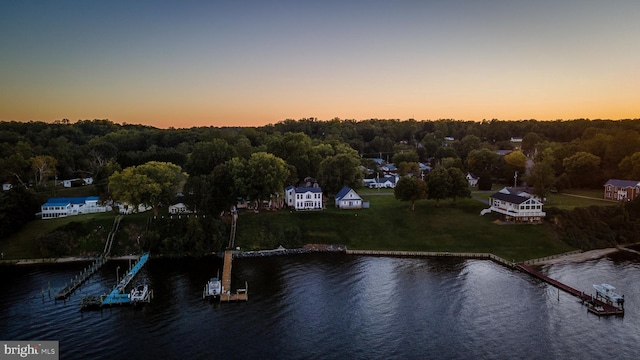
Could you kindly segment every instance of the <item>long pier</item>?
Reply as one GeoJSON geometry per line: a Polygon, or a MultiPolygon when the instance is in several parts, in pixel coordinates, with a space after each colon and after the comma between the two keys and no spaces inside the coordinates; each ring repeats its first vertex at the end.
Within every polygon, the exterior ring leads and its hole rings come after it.
{"type": "Polygon", "coordinates": [[[599,316],[604,315],[624,315],[624,309],[612,305],[597,298],[576,289],[549,277],[539,272],[529,265],[522,263],[518,263],[517,268],[549,284],[574,296],[581,300],[583,303],[587,304],[589,312],[591,312],[599,316]]]}
{"type": "Polygon", "coordinates": [[[77,275],[67,284],[59,291],[54,296],[55,300],[61,300],[65,299],[69,296],[87,280],[103,265],[107,262],[107,258],[104,256],[99,256],[92,264],[77,275]]]}
{"type": "Polygon", "coordinates": [[[120,281],[114,288],[102,301],[102,306],[117,305],[121,305],[130,303],[131,301],[129,294],[123,293],[126,287],[144,265],[147,261],[149,257],[149,253],[146,253],[141,256],[137,262],[120,281]]]}
{"type": "Polygon", "coordinates": [[[248,287],[246,283],[244,289],[237,289],[235,293],[231,293],[231,271],[232,267],[233,255],[236,252],[232,250],[226,250],[224,256],[224,262],[222,278],[221,282],[222,284],[222,292],[220,296],[220,301],[228,302],[233,301],[248,301],[248,287]]]}

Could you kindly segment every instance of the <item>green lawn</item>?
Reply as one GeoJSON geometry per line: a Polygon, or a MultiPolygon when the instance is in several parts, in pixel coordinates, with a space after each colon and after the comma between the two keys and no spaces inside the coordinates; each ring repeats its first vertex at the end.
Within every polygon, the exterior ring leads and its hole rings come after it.
{"type": "Polygon", "coordinates": [[[297,212],[282,211],[275,213],[266,212],[257,214],[242,213],[239,218],[236,244],[244,248],[251,248],[255,245],[245,228],[255,228],[268,224],[295,224],[301,229],[305,243],[343,244],[352,249],[460,252],[489,252],[509,260],[522,260],[546,256],[574,250],[566,244],[553,239],[546,225],[499,225],[494,215],[478,215],[485,205],[473,199],[459,199],[455,204],[450,201],[442,202],[439,208],[435,206],[435,202],[423,200],[417,203],[415,212],[409,211],[409,203],[399,202],[392,196],[372,196],[363,192],[363,198],[370,201],[372,208],[355,211],[333,209],[330,203],[325,211],[297,212]]]}
{"type": "MultiPolygon", "coordinates": [[[[491,214],[480,216],[480,211],[487,206],[475,199],[458,199],[456,203],[449,200],[443,202],[437,208],[434,201],[426,200],[417,202],[415,211],[410,211],[408,203],[395,200],[391,189],[371,190],[367,189],[360,192],[365,200],[370,201],[371,208],[354,211],[334,209],[330,201],[325,211],[297,212],[293,211],[265,212],[258,213],[242,212],[239,217],[236,244],[246,250],[260,248],[256,238],[275,229],[297,229],[303,243],[343,244],[353,249],[460,252],[489,252],[509,260],[522,260],[546,256],[575,250],[568,245],[553,238],[547,224],[537,225],[504,225],[499,223],[497,215],[491,214]]],[[[36,220],[26,225],[22,230],[3,242],[0,249],[5,255],[5,259],[29,258],[40,257],[36,237],[73,221],[91,222],[109,229],[115,217],[113,213],[105,213],[46,220],[36,220]]],[[[132,234],[140,234],[150,213],[125,216],[116,238],[113,253],[126,253],[131,250],[132,234]]],[[[598,199],[588,199],[560,194],[550,194],[548,205],[569,208],[579,206],[602,205],[608,203],[598,199]]],[[[473,196],[481,199],[489,196],[491,192],[474,192],[473,196]]]]}
{"type": "Polygon", "coordinates": [[[592,197],[593,193],[586,191],[574,193],[550,194],[547,197],[547,201],[544,206],[552,206],[563,209],[568,209],[570,210],[576,207],[585,207],[595,205],[600,206],[615,205],[618,203],[602,199],[602,195],[600,198],[592,197]],[[576,195],[578,196],[571,196],[576,195]]]}
{"type": "Polygon", "coordinates": [[[4,259],[38,258],[40,253],[37,240],[38,236],[52,231],[60,227],[75,221],[78,222],[86,222],[95,221],[110,230],[115,217],[114,213],[98,213],[91,214],[72,216],[61,218],[44,220],[40,219],[29,222],[18,232],[13,234],[8,238],[2,242],[2,251],[4,254],[4,259]]]}

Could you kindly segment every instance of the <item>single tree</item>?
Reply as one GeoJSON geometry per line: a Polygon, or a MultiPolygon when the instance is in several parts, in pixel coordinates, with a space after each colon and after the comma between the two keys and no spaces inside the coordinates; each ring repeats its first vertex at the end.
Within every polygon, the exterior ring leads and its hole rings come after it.
{"type": "Polygon", "coordinates": [[[419,176],[421,172],[420,169],[419,164],[416,162],[400,162],[397,167],[398,169],[398,174],[401,176],[405,176],[411,174],[415,176],[419,176]]]}
{"type": "Polygon", "coordinates": [[[235,188],[238,195],[247,197],[255,201],[258,209],[263,200],[269,199],[272,195],[276,195],[283,192],[286,181],[289,176],[289,170],[284,160],[272,154],[264,152],[252,153],[248,160],[244,160],[236,157],[227,162],[228,171],[233,179],[235,188]]]}
{"type": "Polygon", "coordinates": [[[544,201],[549,192],[556,183],[557,179],[555,173],[553,165],[555,160],[552,155],[552,150],[546,150],[541,154],[540,154],[526,176],[525,179],[529,185],[533,186],[534,190],[534,194],[544,201]]]}
{"type": "Polygon", "coordinates": [[[479,176],[480,174],[499,175],[501,167],[501,157],[495,152],[485,148],[482,149],[472,150],[466,158],[466,166],[468,171],[479,176]]]}
{"type": "Polygon", "coordinates": [[[359,167],[360,161],[356,155],[342,153],[335,156],[329,157],[325,159],[320,163],[320,167],[318,173],[318,181],[326,192],[330,194],[335,194],[344,186],[348,186],[354,188],[360,187],[363,179],[362,172],[359,167]]]}
{"type": "Polygon", "coordinates": [[[450,177],[447,171],[444,167],[438,166],[428,174],[426,181],[428,186],[428,198],[436,200],[436,206],[439,207],[439,201],[446,198],[450,197],[450,191],[452,182],[450,177]]]}
{"type": "Polygon", "coordinates": [[[419,178],[413,177],[404,176],[398,181],[394,190],[394,195],[397,200],[404,201],[411,201],[411,205],[410,210],[414,212],[415,206],[415,202],[422,199],[426,199],[428,190],[426,182],[419,178]]]}
{"type": "Polygon", "coordinates": [[[465,175],[460,169],[453,167],[447,169],[447,172],[450,178],[451,182],[451,186],[450,190],[449,195],[455,203],[456,198],[460,197],[467,198],[471,197],[471,192],[469,188],[469,183],[465,175]]]}
{"type": "Polygon", "coordinates": [[[56,171],[57,161],[54,157],[47,155],[38,155],[33,157],[29,159],[34,175],[34,182],[36,186],[40,185],[44,182],[48,180],[50,176],[55,175],[56,171]]]}
{"type": "Polygon", "coordinates": [[[125,168],[122,172],[117,171],[109,177],[109,187],[114,200],[128,203],[136,208],[141,204],[152,207],[155,216],[158,214],[158,207],[162,205],[167,205],[175,198],[179,185],[186,179],[187,175],[182,172],[180,167],[171,163],[153,161],[137,166],[125,168]]]}
{"type": "Polygon", "coordinates": [[[522,151],[516,150],[504,156],[503,178],[508,179],[514,178],[514,177],[517,172],[517,179],[521,179],[525,175],[527,159],[522,151]]]}

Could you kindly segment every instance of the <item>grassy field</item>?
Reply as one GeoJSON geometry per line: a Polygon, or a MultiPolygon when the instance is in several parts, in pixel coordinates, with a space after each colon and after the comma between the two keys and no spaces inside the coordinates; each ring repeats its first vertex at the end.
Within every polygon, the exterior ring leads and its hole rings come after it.
{"type": "Polygon", "coordinates": [[[476,200],[468,199],[458,200],[455,204],[450,201],[443,202],[439,208],[431,201],[421,201],[417,203],[415,212],[409,211],[409,204],[395,200],[393,196],[363,194],[363,198],[370,201],[372,208],[355,211],[340,210],[333,208],[329,204],[327,210],[320,212],[292,212],[284,211],[273,213],[241,213],[238,224],[238,232],[236,244],[246,249],[254,246],[252,240],[243,229],[259,227],[266,223],[295,224],[300,227],[305,243],[342,244],[354,249],[459,252],[490,252],[509,260],[522,260],[546,256],[574,250],[566,244],[553,239],[546,225],[501,225],[493,215],[479,216],[480,211],[486,206],[476,200]]]}
{"type": "MultiPolygon", "coordinates": [[[[417,203],[415,212],[409,211],[409,204],[395,200],[392,189],[364,189],[359,191],[365,200],[370,201],[371,208],[355,211],[337,210],[329,203],[326,210],[319,212],[291,212],[287,211],[254,213],[242,212],[239,219],[236,244],[246,250],[261,247],[255,240],[256,234],[269,232],[271,228],[296,227],[304,243],[342,244],[354,249],[460,252],[490,252],[509,260],[521,260],[546,256],[574,250],[567,245],[553,238],[547,225],[502,225],[495,214],[479,216],[480,211],[487,206],[475,199],[460,199],[455,203],[445,200],[438,209],[435,202],[424,200],[417,203]]],[[[7,259],[30,258],[39,257],[37,237],[74,221],[91,222],[94,227],[101,226],[110,230],[115,216],[112,212],[47,220],[36,220],[28,224],[19,232],[2,242],[0,249],[7,259]]],[[[599,192],[579,191],[572,194],[580,197],[563,194],[549,194],[547,205],[568,209],[581,206],[615,204],[596,198],[599,192]]],[[[119,231],[112,253],[125,253],[130,250],[131,241],[124,232],[135,233],[143,230],[148,213],[125,216],[120,228],[137,227],[131,231],[119,231]]],[[[482,192],[473,192],[473,198],[484,200],[494,191],[482,192]]],[[[78,194],[59,194],[63,196],[77,196],[78,194]]]]}
{"type": "MultiPolygon", "coordinates": [[[[41,257],[38,242],[38,237],[43,234],[50,232],[73,222],[80,222],[88,226],[95,233],[100,233],[91,239],[92,243],[84,243],[85,251],[100,253],[104,250],[104,242],[113,225],[116,214],[109,212],[66,217],[62,218],[42,220],[35,220],[27,224],[18,232],[14,234],[2,242],[0,249],[4,254],[4,259],[22,259],[37,258],[41,257]]],[[[143,229],[149,213],[142,213],[125,216],[121,222],[112,249],[112,254],[127,254],[131,246],[132,239],[128,239],[124,229],[133,226],[143,229]]]]}
{"type": "Polygon", "coordinates": [[[5,259],[12,259],[35,258],[39,257],[39,251],[37,239],[40,235],[53,231],[60,227],[75,221],[78,222],[91,222],[95,221],[104,227],[110,229],[114,220],[115,215],[111,213],[99,213],[95,214],[91,214],[54,219],[42,220],[35,220],[27,224],[18,232],[2,242],[2,250],[5,259]]]}

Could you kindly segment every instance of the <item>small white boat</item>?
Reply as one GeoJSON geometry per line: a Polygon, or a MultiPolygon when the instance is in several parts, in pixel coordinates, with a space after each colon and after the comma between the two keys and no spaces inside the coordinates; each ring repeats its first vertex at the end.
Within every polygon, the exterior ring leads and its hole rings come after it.
{"type": "Polygon", "coordinates": [[[131,290],[130,297],[131,302],[135,304],[137,303],[146,302],[148,301],[148,297],[149,295],[148,291],[148,287],[145,283],[145,285],[138,285],[131,290]]]}
{"type": "Polygon", "coordinates": [[[216,298],[220,297],[220,295],[222,291],[222,285],[220,279],[217,277],[213,277],[208,281],[206,287],[205,285],[204,297],[207,298],[212,298],[210,297],[216,298]]]}
{"type": "Polygon", "coordinates": [[[601,297],[611,304],[622,306],[624,303],[624,296],[620,295],[613,291],[615,287],[605,283],[598,285],[593,285],[596,291],[598,296],[601,297]]]}

